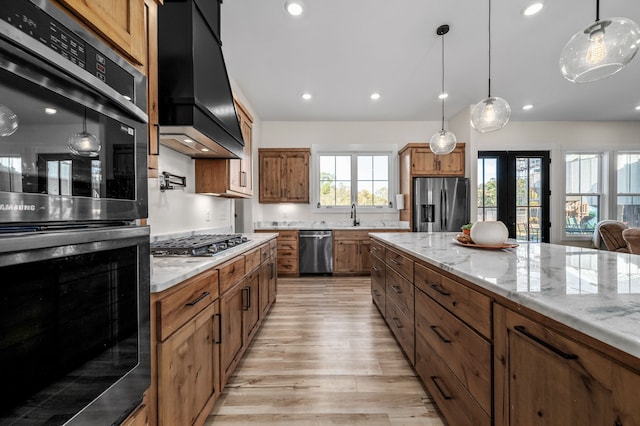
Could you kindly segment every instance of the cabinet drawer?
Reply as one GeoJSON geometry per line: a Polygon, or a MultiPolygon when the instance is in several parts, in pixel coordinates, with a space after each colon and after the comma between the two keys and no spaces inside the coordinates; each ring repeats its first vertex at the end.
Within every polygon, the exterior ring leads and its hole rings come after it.
{"type": "Polygon", "coordinates": [[[408,280],[413,282],[414,276],[414,262],[410,259],[397,252],[390,248],[386,248],[385,253],[385,259],[386,263],[408,280]]]}
{"type": "Polygon", "coordinates": [[[261,248],[257,248],[244,254],[245,260],[245,269],[247,273],[252,271],[260,265],[261,261],[261,248]]]}
{"type": "Polygon", "coordinates": [[[298,274],[299,269],[298,268],[298,258],[285,258],[279,257],[277,260],[277,270],[279,274],[298,274]]]}
{"type": "Polygon", "coordinates": [[[260,253],[261,263],[267,261],[271,255],[271,247],[270,243],[266,243],[260,246],[260,253]]]}
{"type": "Polygon", "coordinates": [[[445,363],[427,344],[421,336],[416,334],[416,358],[415,369],[446,419],[448,424],[456,425],[491,426],[490,417],[477,403],[448,368],[445,363]]]}
{"type": "Polygon", "coordinates": [[[391,330],[395,336],[406,355],[412,365],[415,365],[415,344],[414,323],[413,318],[407,318],[391,299],[387,298],[385,305],[385,318],[391,330]]]}
{"type": "Polygon", "coordinates": [[[333,240],[361,240],[369,238],[369,230],[359,230],[355,231],[351,230],[333,230],[333,240]]]}
{"type": "Polygon", "coordinates": [[[461,383],[478,402],[487,413],[491,413],[491,345],[477,333],[425,294],[418,290],[416,294],[416,332],[447,364],[449,368],[458,378],[461,383]]]}
{"type": "Polygon", "coordinates": [[[386,275],[386,287],[385,289],[387,298],[392,300],[407,318],[414,319],[414,286],[391,268],[387,266],[386,275]]]}
{"type": "Polygon", "coordinates": [[[386,284],[385,285],[386,275],[386,267],[384,261],[379,258],[375,257],[371,257],[371,279],[372,283],[375,282],[379,285],[384,288],[386,284]]]}
{"type": "Polygon", "coordinates": [[[382,244],[375,240],[371,240],[371,254],[381,259],[385,259],[385,248],[382,244]]]}
{"type": "Polygon", "coordinates": [[[273,255],[275,255],[277,251],[278,244],[277,243],[277,239],[274,239],[270,240],[269,244],[272,256],[273,255]]]}
{"type": "Polygon", "coordinates": [[[167,295],[161,295],[159,299],[156,303],[156,315],[158,323],[158,340],[163,341],[178,329],[218,298],[218,270],[210,270],[189,279],[169,291],[167,295]]]}
{"type": "Polygon", "coordinates": [[[448,278],[420,264],[416,264],[415,269],[415,286],[423,291],[488,339],[491,335],[491,302],[490,298],[471,289],[465,285],[448,278]]]}
{"type": "Polygon", "coordinates": [[[239,256],[239,257],[223,264],[216,269],[219,269],[220,293],[222,294],[233,286],[242,279],[245,274],[245,256],[239,256]]]}
{"type": "Polygon", "coordinates": [[[278,240],[277,245],[277,250],[279,256],[295,255],[296,258],[298,254],[298,241],[282,241],[278,240]]]}
{"type": "Polygon", "coordinates": [[[372,280],[371,286],[372,298],[374,302],[377,306],[383,317],[385,317],[385,306],[386,302],[385,287],[378,282],[372,280]]]}
{"type": "Polygon", "coordinates": [[[293,240],[297,242],[298,238],[298,231],[296,230],[278,230],[278,238],[277,236],[278,241],[291,240],[293,240]]]}

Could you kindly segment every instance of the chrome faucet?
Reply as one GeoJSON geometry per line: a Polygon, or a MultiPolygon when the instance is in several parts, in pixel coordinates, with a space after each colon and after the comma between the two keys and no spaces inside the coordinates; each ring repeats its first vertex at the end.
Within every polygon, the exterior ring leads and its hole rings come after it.
{"type": "Polygon", "coordinates": [[[350,216],[353,220],[353,226],[357,226],[359,225],[359,221],[356,216],[356,205],[354,202],[351,207],[351,216],[350,216]]]}

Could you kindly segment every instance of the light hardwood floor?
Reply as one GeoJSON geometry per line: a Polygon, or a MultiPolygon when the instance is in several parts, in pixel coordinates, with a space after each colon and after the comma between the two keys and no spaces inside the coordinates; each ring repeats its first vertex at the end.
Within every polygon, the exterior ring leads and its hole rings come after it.
{"type": "Polygon", "coordinates": [[[444,424],[432,400],[425,392],[371,299],[369,278],[305,278],[278,279],[278,298],[264,322],[261,329],[207,420],[206,425],[439,425],[444,424]]]}

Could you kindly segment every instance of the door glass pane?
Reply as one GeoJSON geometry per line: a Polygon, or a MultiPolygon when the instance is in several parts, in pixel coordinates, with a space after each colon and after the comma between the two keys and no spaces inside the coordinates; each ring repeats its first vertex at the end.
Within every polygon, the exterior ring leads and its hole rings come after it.
{"type": "Polygon", "coordinates": [[[498,191],[497,182],[497,158],[478,158],[478,176],[477,201],[478,205],[477,216],[477,221],[492,220],[497,220],[497,195],[498,191]]]}
{"type": "Polygon", "coordinates": [[[541,222],[542,192],[542,158],[528,158],[522,157],[516,159],[516,239],[524,241],[541,241],[541,231],[540,226],[541,222]]]}

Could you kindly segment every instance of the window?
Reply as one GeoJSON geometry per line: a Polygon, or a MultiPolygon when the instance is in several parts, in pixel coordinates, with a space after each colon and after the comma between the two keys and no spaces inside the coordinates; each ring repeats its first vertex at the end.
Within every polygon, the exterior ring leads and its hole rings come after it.
{"type": "Polygon", "coordinates": [[[477,221],[493,220],[497,220],[497,196],[498,192],[497,183],[497,158],[478,158],[478,190],[477,201],[478,205],[477,216],[477,221]]]}
{"type": "Polygon", "coordinates": [[[318,208],[350,207],[354,202],[358,207],[371,208],[390,208],[390,195],[395,184],[392,179],[392,152],[317,152],[317,194],[318,208]]]}
{"type": "Polygon", "coordinates": [[[595,226],[599,220],[599,215],[601,195],[601,176],[602,154],[598,153],[566,153],[565,158],[566,191],[565,196],[565,230],[566,236],[585,235],[592,235],[595,226]]]}
{"type": "Polygon", "coordinates": [[[640,227],[640,153],[618,153],[616,165],[617,167],[617,198],[616,219],[626,224],[631,227],[640,227]]]}
{"type": "Polygon", "coordinates": [[[22,162],[21,157],[16,157],[6,156],[4,157],[0,157],[0,191],[13,192],[22,192],[22,162]]]}

